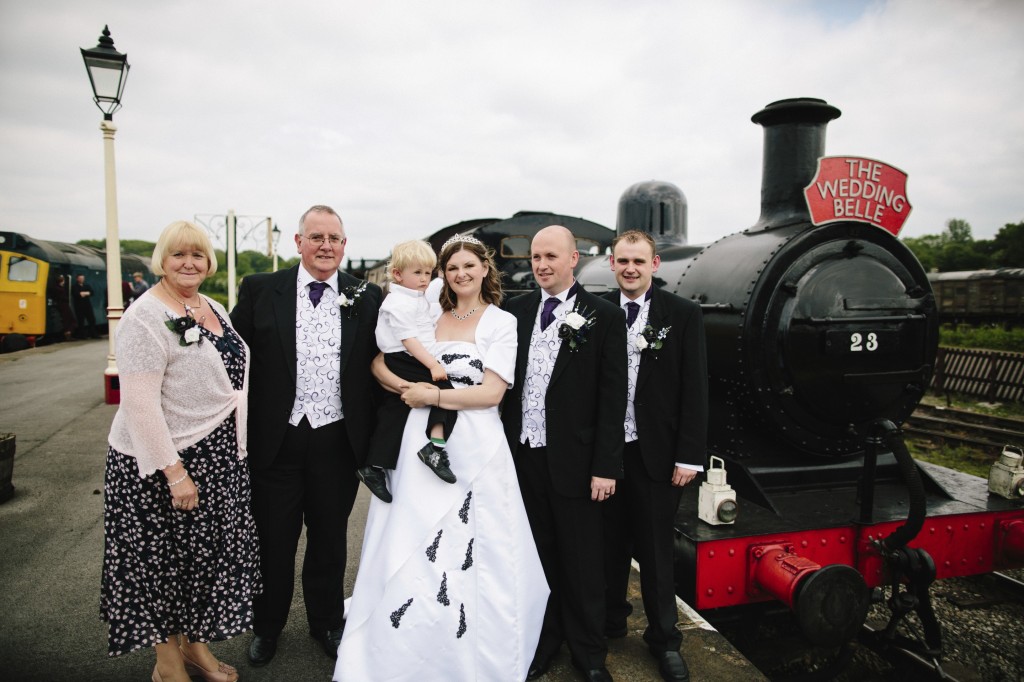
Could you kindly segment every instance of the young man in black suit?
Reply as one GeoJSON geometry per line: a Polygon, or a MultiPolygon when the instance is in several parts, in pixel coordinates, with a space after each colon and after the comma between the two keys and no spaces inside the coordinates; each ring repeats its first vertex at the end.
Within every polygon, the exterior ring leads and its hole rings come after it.
{"type": "Polygon", "coordinates": [[[568,643],[574,665],[583,671],[585,679],[599,682],[612,680],[605,666],[603,540],[602,504],[615,494],[616,480],[622,476],[623,422],[626,397],[625,319],[617,307],[582,289],[572,275],[579,256],[572,233],[563,226],[549,226],[538,232],[531,243],[532,269],[540,290],[510,300],[506,308],[518,318],[518,350],[514,384],[503,402],[502,419],[515,461],[524,503],[551,593],[538,646],[527,680],[537,679],[547,671],[564,638],[568,643]]]}
{"type": "Polygon", "coordinates": [[[605,633],[610,637],[626,636],[626,619],[632,609],[626,599],[631,554],[636,556],[640,569],[642,598],[649,625],[643,636],[652,654],[657,658],[662,679],[677,682],[689,679],[687,666],[679,652],[682,634],[678,631],[673,572],[674,518],[683,488],[704,468],[706,458],[707,396],[705,336],[699,305],[653,286],[653,276],[660,262],[653,239],[646,232],[630,231],[615,238],[610,264],[620,288],[605,297],[626,312],[629,393],[625,422],[624,479],[619,483],[617,496],[604,506],[606,530],[605,544],[607,592],[605,633]]]}
{"type": "Polygon", "coordinates": [[[231,320],[251,351],[248,436],[254,518],[259,532],[263,593],[254,599],[254,636],[247,655],[254,666],[266,665],[276,653],[278,637],[286,622],[293,595],[295,553],[304,522],[308,532],[302,572],[304,598],[310,632],[329,656],[336,657],[343,627],[343,588],[347,543],[347,524],[358,486],[355,470],[366,454],[376,415],[370,397],[377,387],[370,374],[370,363],[377,352],[374,332],[382,293],[378,287],[338,271],[347,242],[342,220],[331,207],[317,205],[302,215],[295,241],[302,262],[295,267],[274,273],[253,274],[243,280],[231,320]]]}

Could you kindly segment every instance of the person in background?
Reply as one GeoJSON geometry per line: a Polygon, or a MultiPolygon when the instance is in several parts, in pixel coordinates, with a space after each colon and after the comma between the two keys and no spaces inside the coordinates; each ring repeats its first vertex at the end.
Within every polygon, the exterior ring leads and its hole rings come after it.
{"type": "Polygon", "coordinates": [[[673,565],[674,521],[683,487],[691,482],[705,466],[708,410],[705,338],[700,305],[653,286],[652,279],[661,262],[653,238],[645,232],[629,231],[614,238],[610,262],[619,288],[604,297],[625,311],[627,332],[628,398],[625,419],[624,479],[618,484],[616,496],[604,505],[605,519],[606,607],[605,635],[612,638],[627,635],[626,619],[632,610],[626,594],[633,555],[639,563],[642,599],[649,626],[643,636],[664,680],[683,682],[689,679],[687,666],[679,651],[683,639],[678,629],[673,565]]]}
{"type": "Polygon", "coordinates": [[[53,301],[59,315],[61,322],[61,331],[65,341],[69,341],[74,334],[77,326],[69,301],[69,293],[67,285],[67,280],[63,274],[59,274],[52,282],[47,296],[53,301]]]}
{"type": "Polygon", "coordinates": [[[109,622],[108,651],[113,656],[148,646],[156,650],[153,682],[186,682],[195,674],[210,682],[233,682],[239,678],[235,668],[216,659],[206,643],[227,639],[250,629],[253,617],[252,599],[260,590],[257,537],[251,510],[249,470],[246,465],[246,418],[249,354],[245,344],[229,325],[227,312],[217,303],[198,292],[203,281],[216,270],[214,251],[205,231],[190,222],[177,221],[164,228],[153,252],[154,272],[163,277],[159,286],[125,312],[117,328],[116,340],[121,400],[110,430],[104,493],[104,555],[101,588],[101,617],[109,622]]]}
{"type": "Polygon", "coordinates": [[[134,293],[131,285],[126,281],[122,280],[121,284],[122,286],[122,303],[123,309],[127,309],[130,304],[134,301],[134,293]]]}
{"type": "Polygon", "coordinates": [[[616,479],[622,478],[623,418],[626,407],[626,362],[624,317],[617,307],[581,288],[572,274],[579,258],[574,236],[566,227],[553,225],[538,231],[531,244],[532,271],[540,289],[508,301],[507,308],[518,319],[518,350],[514,385],[504,400],[502,415],[506,438],[513,449],[518,477],[530,523],[551,592],[540,640],[526,679],[538,679],[548,670],[564,639],[568,643],[573,663],[590,682],[604,682],[612,679],[605,665],[607,646],[604,636],[603,503],[616,493],[616,479]]]}
{"type": "Polygon", "coordinates": [[[92,304],[93,288],[85,282],[84,274],[78,274],[72,287],[72,299],[80,333],[91,338],[99,338],[96,326],[96,321],[92,304]]]}
{"type": "Polygon", "coordinates": [[[254,636],[248,651],[249,663],[258,667],[272,661],[292,603],[296,548],[305,523],[306,545],[302,571],[303,591],[309,633],[330,657],[336,657],[344,622],[344,579],[347,555],[347,524],[359,484],[354,471],[366,457],[375,419],[375,392],[380,390],[370,373],[370,362],[377,353],[374,334],[381,298],[380,288],[339,271],[347,240],[341,217],[329,206],[315,205],[301,216],[295,240],[301,263],[283,271],[250,275],[243,280],[231,319],[252,350],[251,404],[249,419],[254,513],[259,533],[264,591],[255,601],[254,636]]]}
{"type": "Polygon", "coordinates": [[[132,294],[134,299],[138,299],[145,291],[149,289],[149,284],[144,280],[142,272],[136,272],[132,274],[133,280],[131,284],[132,294]]]}

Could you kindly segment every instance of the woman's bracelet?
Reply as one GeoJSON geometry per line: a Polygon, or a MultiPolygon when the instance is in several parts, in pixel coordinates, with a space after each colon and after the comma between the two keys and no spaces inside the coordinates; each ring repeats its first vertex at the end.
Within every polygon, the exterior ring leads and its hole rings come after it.
{"type": "Polygon", "coordinates": [[[175,486],[181,483],[189,477],[187,470],[182,477],[172,482],[169,482],[167,486],[171,487],[175,486]]]}
{"type": "Polygon", "coordinates": [[[436,405],[439,409],[440,405],[441,395],[441,391],[440,387],[437,387],[438,391],[438,396],[437,405],[436,405]]]}

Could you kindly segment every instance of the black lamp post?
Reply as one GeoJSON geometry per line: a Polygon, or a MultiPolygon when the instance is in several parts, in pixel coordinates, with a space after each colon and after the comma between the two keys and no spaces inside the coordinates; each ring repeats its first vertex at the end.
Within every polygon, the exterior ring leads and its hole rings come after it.
{"type": "Polygon", "coordinates": [[[97,107],[104,113],[104,119],[100,126],[104,139],[105,174],[106,241],[108,347],[108,365],[105,371],[105,400],[107,404],[119,403],[119,386],[114,344],[117,323],[123,313],[120,248],[118,229],[114,140],[116,128],[113,123],[113,113],[120,108],[123,91],[130,66],[127,62],[127,55],[116,50],[108,28],[105,26],[97,46],[91,49],[81,49],[97,107]]]}
{"type": "Polygon", "coordinates": [[[273,272],[278,271],[278,249],[281,236],[281,231],[275,222],[272,231],[273,257],[273,272]]]}

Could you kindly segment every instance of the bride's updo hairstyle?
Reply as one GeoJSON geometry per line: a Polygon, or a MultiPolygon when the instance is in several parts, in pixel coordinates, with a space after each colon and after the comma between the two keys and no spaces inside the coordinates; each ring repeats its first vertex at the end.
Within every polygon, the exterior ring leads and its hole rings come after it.
{"type": "Polygon", "coordinates": [[[439,299],[443,310],[447,311],[455,309],[456,303],[456,297],[448,285],[446,274],[447,264],[454,254],[460,251],[468,251],[475,255],[482,264],[486,266],[488,271],[481,281],[481,298],[485,303],[500,305],[504,297],[501,284],[501,275],[496,266],[494,259],[494,251],[478,239],[469,235],[462,235],[456,234],[445,242],[441,249],[439,257],[439,275],[442,280],[442,288],[439,299]]]}

